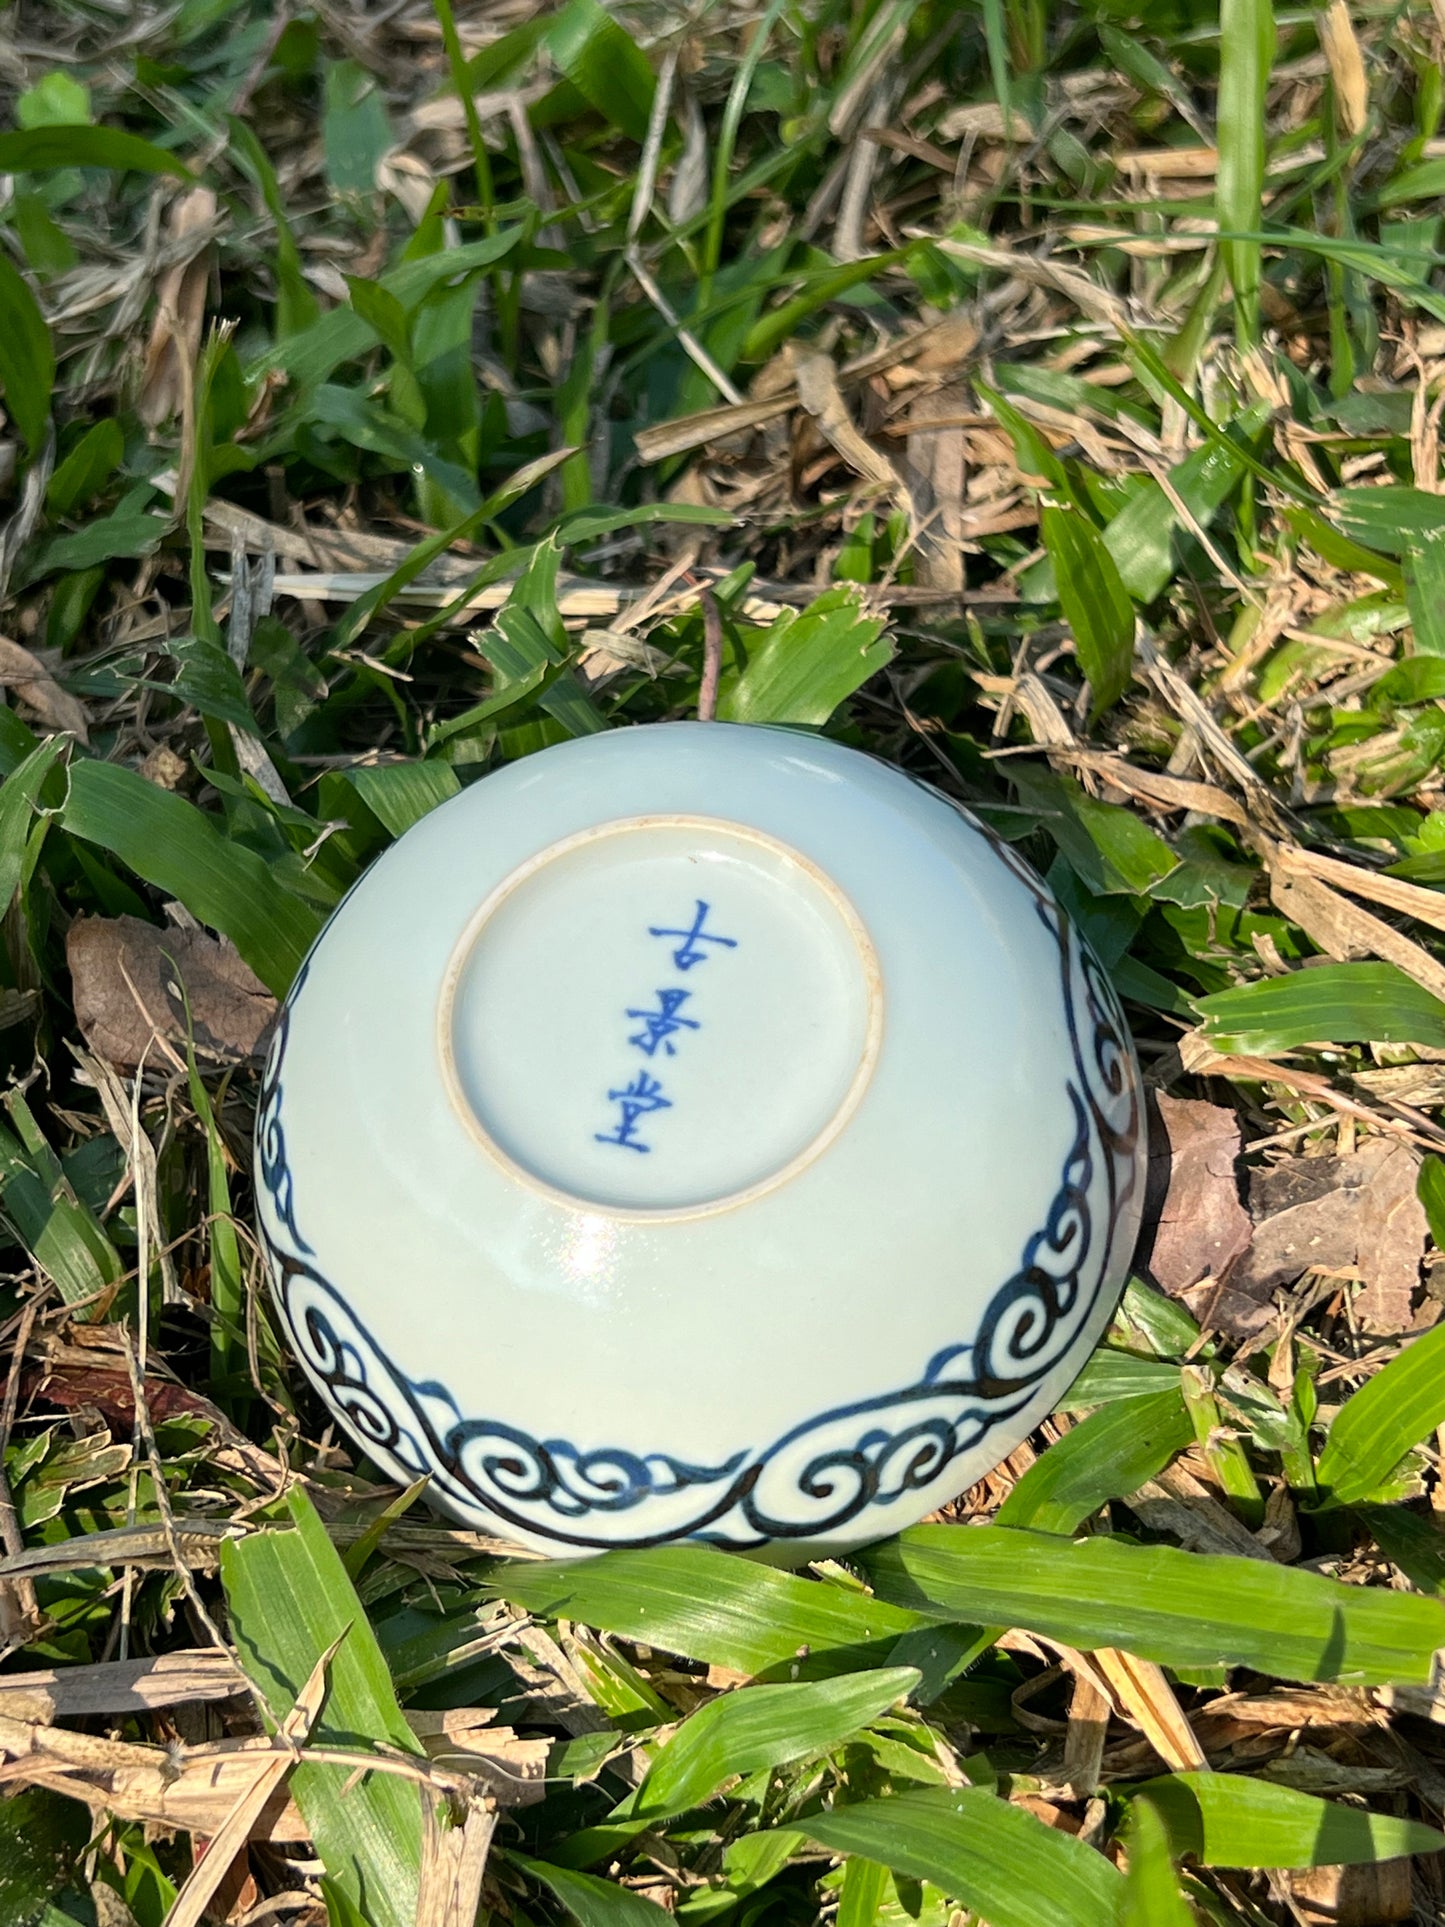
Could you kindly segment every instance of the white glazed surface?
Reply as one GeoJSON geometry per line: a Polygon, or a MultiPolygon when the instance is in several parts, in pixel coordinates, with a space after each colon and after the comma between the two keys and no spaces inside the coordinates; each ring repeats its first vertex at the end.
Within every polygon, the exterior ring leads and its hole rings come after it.
{"type": "Polygon", "coordinates": [[[1138,1232],[1143,1154],[1138,1076],[1116,1000],[1037,879],[947,799],[868,757],[802,733],[673,723],[584,738],[505,767],[424,818],[366,874],[326,929],[289,999],[258,1116],[258,1208],[279,1304],[303,1365],[374,1461],[400,1480],[431,1472],[433,1501],[473,1526],[560,1556],[691,1535],[797,1560],[871,1541],[918,1519],[996,1465],[1055,1405],[1107,1325],[1138,1232]],[[640,1088],[667,1105],[631,1113],[607,1094],[640,1088]],[[697,902],[709,909],[689,949],[697,902]]]}

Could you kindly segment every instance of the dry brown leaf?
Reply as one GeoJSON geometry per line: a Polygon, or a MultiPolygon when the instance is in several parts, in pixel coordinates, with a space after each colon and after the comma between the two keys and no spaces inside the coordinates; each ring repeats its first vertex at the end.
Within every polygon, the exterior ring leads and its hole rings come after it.
{"type": "Polygon", "coordinates": [[[1216,1495],[1186,1468],[1176,1462],[1125,1500],[1128,1506],[1149,1529],[1175,1537],[1188,1550],[1211,1553],[1222,1553],[1270,1562],[1272,1554],[1216,1495]]]}
{"type": "Polygon", "coordinates": [[[1118,1649],[1099,1648],[1091,1655],[1126,1717],[1139,1727],[1166,1765],[1173,1771],[1210,1771],[1208,1760],[1160,1666],[1118,1649]]]}
{"type": "Polygon", "coordinates": [[[1349,1158],[1293,1158],[1250,1174],[1250,1203],[1257,1220],[1251,1249],[1230,1274],[1230,1288],[1263,1307],[1276,1289],[1294,1282],[1308,1269],[1357,1273],[1366,1285],[1356,1302],[1356,1314],[1367,1331],[1394,1334],[1409,1328],[1411,1301],[1418,1282],[1427,1236],[1426,1216],[1415,1194],[1419,1159],[1409,1148],[1394,1141],[1371,1137],[1349,1158]]]}
{"type": "Polygon", "coordinates": [[[187,1033],[185,1005],[173,987],[182,984],[188,1001],[197,1056],[214,1061],[237,1062],[262,1054],[277,1010],[277,1002],[232,947],[199,930],[162,930],[129,916],[114,919],[81,918],[71,925],[66,943],[77,1021],[96,1055],[126,1067],[166,1060],[183,1066],[187,1033]]]}
{"type": "Polygon", "coordinates": [[[252,1783],[241,1791],[181,1888],[167,1918],[167,1927],[199,1927],[205,1911],[263,1814],[300,1756],[299,1750],[320,1711],[325,1697],[327,1671],[349,1628],[340,1634],[318,1659],[281,1726],[268,1758],[256,1773],[252,1783]]]}
{"type": "Polygon", "coordinates": [[[83,745],[89,742],[86,711],[78,699],[61,687],[40,657],[8,637],[0,635],[0,686],[7,687],[47,728],[74,734],[83,745]]]}
{"type": "Polygon", "coordinates": [[[1135,767],[1113,753],[1087,749],[1050,749],[1050,760],[1094,772],[1113,787],[1161,809],[1189,811],[1210,816],[1244,827],[1252,821],[1244,806],[1216,785],[1135,767]]]}
{"type": "MultiPolygon", "coordinates": [[[[274,1748],[265,1737],[216,1743],[188,1749],[172,1749],[103,1739],[62,1728],[0,1717],[0,1782],[45,1786],[86,1803],[113,1818],[141,1821],[211,1837],[218,1831],[239,1797],[265,1768],[274,1748]]],[[[281,1842],[304,1841],[308,1836],[305,1824],[283,1789],[276,1789],[254,1828],[257,1836],[281,1842]]]]}
{"type": "Polygon", "coordinates": [[[435,1801],[425,1804],[425,1829],[416,1910],[416,1927],[475,1927],[486,1863],[497,1820],[496,1810],[478,1800],[469,1803],[461,1825],[441,1826],[435,1801]]]}
{"type": "Polygon", "coordinates": [[[1445,897],[1435,890],[1315,852],[1283,845],[1270,854],[1273,867],[1286,874],[1306,873],[1349,893],[1367,898],[1445,933],[1445,897]]]}
{"type": "Polygon", "coordinates": [[[1369,92],[1363,55],[1346,0],[1331,0],[1331,4],[1317,16],[1319,39],[1333,78],[1336,113],[1346,137],[1354,138],[1364,131],[1368,121],[1369,92]]]}
{"type": "Polygon", "coordinates": [[[229,1699],[245,1690],[241,1674],[228,1655],[216,1648],[183,1650],[148,1658],[80,1665],[0,1676],[0,1715],[47,1725],[59,1719],[126,1715],[180,1704],[229,1699]]]}
{"type": "Polygon", "coordinates": [[[864,437],[850,415],[839,386],[838,372],[830,356],[817,350],[797,350],[793,356],[799,405],[816,423],[819,431],[840,457],[864,479],[890,494],[908,513],[911,529],[916,531],[920,518],[909,487],[890,460],[864,437]]]}
{"type": "Polygon", "coordinates": [[[1100,1778],[1104,1747],[1113,1704],[1090,1672],[1075,1670],[1064,1748],[1063,1779],[1076,1798],[1087,1798],[1097,1790],[1100,1778]]]}
{"type": "Polygon", "coordinates": [[[211,232],[219,205],[213,191],[199,184],[177,198],[170,210],[167,225],[170,240],[181,248],[193,241],[193,251],[164,270],[156,281],[157,310],[147,348],[137,412],[148,427],[157,427],[181,412],[192,381],[201,339],[211,261],[211,232]]]}
{"type": "Polygon", "coordinates": [[[551,1748],[548,1740],[518,1737],[512,1728],[493,1726],[494,1709],[463,1708],[440,1711],[409,1709],[406,1717],[432,1760],[475,1778],[500,1806],[517,1806],[535,1804],[545,1796],[546,1765],[551,1748]]]}
{"type": "Polygon", "coordinates": [[[921,522],[918,545],[921,579],[936,588],[961,592],[965,584],[964,552],[969,451],[966,430],[960,425],[926,426],[921,424],[967,413],[971,403],[970,391],[962,381],[954,381],[916,398],[910,412],[920,426],[910,430],[907,443],[907,458],[912,494],[921,522]]]}
{"type": "Polygon", "coordinates": [[[1287,1877],[1290,1890],[1306,1927],[1385,1927],[1414,1919],[1410,1861],[1406,1858],[1357,1866],[1319,1867],[1291,1872],[1287,1877]]]}
{"type": "Polygon", "coordinates": [[[1284,916],[1297,923],[1318,946],[1338,962],[1373,956],[1394,964],[1438,999],[1445,1000],[1445,967],[1424,950],[1422,946],[1380,918],[1352,902],[1316,876],[1275,867],[1270,878],[1273,900],[1284,916]]]}
{"type": "Polygon", "coordinates": [[[1175,1099],[1161,1093],[1155,1097],[1151,1112],[1149,1197],[1157,1213],[1152,1243],[1143,1261],[1157,1284],[1172,1296],[1183,1297],[1204,1281],[1221,1279],[1249,1246],[1252,1226],[1239,1194],[1236,1165],[1242,1143],[1237,1113],[1202,1101],[1175,1099]]]}

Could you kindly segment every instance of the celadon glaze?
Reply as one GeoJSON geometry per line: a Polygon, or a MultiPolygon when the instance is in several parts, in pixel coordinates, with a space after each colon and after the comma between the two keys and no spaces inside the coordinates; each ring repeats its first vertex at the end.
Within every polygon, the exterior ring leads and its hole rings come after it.
{"type": "Polygon", "coordinates": [[[402,1482],[429,1473],[432,1501],[475,1528],[560,1557],[692,1537],[799,1561],[881,1538],[930,1512],[999,1462],[1054,1408],[1109,1322],[1138,1231],[1143,1149],[1138,1070],[1113,990],[1042,884],[998,839],[937,792],[864,755],[802,732],[681,722],[615,731],[549,749],[488,776],[420,821],[362,878],[323,932],[285,1004],[256,1125],[258,1212],[279,1309],[300,1359],[324,1399],[377,1465],[402,1482]]]}

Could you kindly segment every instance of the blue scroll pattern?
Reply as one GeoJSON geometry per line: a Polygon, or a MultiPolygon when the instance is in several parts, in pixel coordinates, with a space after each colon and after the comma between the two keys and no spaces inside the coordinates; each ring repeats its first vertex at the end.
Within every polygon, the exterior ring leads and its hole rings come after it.
{"type": "Polygon", "coordinates": [[[663,1451],[645,1453],[539,1437],[498,1419],[467,1416],[441,1382],[411,1380],[396,1367],[318,1265],[298,1226],[294,1182],[286,1151],[283,1084],[290,1006],[284,1009],[266,1068],[257,1120],[257,1177],[268,1207],[260,1223],[277,1300],[303,1365],[373,1459],[399,1481],[430,1475],[437,1498],[480,1528],[505,1535],[509,1527],[553,1542],[559,1552],[646,1546],[688,1536],[738,1548],[837,1534],[867,1511],[928,1487],[1026,1407],[1094,1316],[1135,1219],[1141,1121],[1139,1086],[1122,1013],[1103,971],[1033,873],[1001,841],[970,817],[1028,893],[1056,944],[1072,1060],[1065,1082],[1075,1130],[1045,1222],[1026,1240],[1016,1271],[995,1290],[974,1337],[935,1353],[914,1383],[819,1413],[767,1446],[703,1466],[663,1451]]]}

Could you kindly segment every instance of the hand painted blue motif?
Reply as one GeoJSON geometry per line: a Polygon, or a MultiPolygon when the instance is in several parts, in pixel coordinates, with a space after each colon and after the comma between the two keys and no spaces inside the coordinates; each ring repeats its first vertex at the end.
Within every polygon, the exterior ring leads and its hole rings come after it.
{"type": "Polygon", "coordinates": [[[696,900],[696,912],[691,928],[649,927],[649,935],[656,937],[679,937],[684,941],[673,953],[673,961],[676,968],[685,971],[708,959],[709,954],[700,945],[712,943],[730,948],[737,948],[737,940],[707,932],[704,927],[711,906],[703,900],[696,900]]]}
{"type": "Polygon", "coordinates": [[[684,1028],[695,1030],[701,1029],[700,1021],[676,1015],[682,1005],[692,993],[678,988],[667,988],[657,991],[658,1009],[654,1011],[629,1008],[626,1013],[629,1018],[643,1023],[645,1029],[629,1038],[628,1042],[651,1057],[655,1055],[660,1045],[668,1057],[676,1055],[676,1048],[671,1039],[674,1033],[684,1028]]]}
{"type": "Polygon", "coordinates": [[[637,1138],[638,1123],[643,1116],[671,1106],[672,1101],[663,1095],[661,1082],[642,1070],[624,1089],[608,1091],[608,1099],[621,1107],[621,1120],[613,1132],[594,1134],[598,1142],[616,1144],[646,1154],[653,1148],[637,1138]]]}

